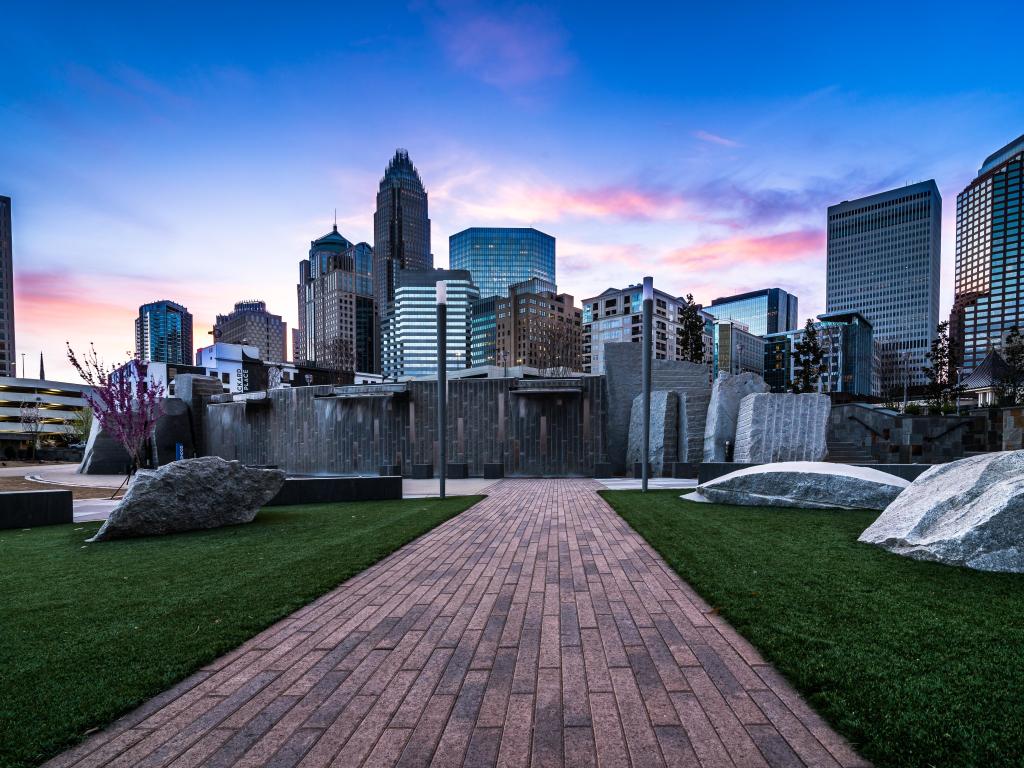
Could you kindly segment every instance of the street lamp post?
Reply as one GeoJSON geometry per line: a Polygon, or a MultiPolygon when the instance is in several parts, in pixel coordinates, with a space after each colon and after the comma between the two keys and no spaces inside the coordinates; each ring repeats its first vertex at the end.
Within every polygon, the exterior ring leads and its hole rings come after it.
{"type": "Polygon", "coordinates": [[[447,347],[446,342],[446,321],[447,309],[446,284],[442,281],[437,281],[436,286],[437,308],[437,342],[438,362],[437,385],[437,429],[439,444],[439,492],[440,498],[445,498],[445,485],[447,465],[446,392],[447,383],[446,370],[447,347]]]}
{"type": "Polygon", "coordinates": [[[648,491],[649,469],[651,385],[653,307],[654,301],[652,277],[644,277],[643,285],[642,356],[643,417],[643,433],[641,466],[642,492],[648,491]]]}

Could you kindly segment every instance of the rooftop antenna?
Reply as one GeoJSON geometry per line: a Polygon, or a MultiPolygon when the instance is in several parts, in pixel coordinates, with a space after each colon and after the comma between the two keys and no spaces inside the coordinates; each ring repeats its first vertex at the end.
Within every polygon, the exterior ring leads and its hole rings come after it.
{"type": "Polygon", "coordinates": [[[334,224],[333,228],[336,233],[337,231],[337,210],[335,206],[334,213],[334,224]]]}

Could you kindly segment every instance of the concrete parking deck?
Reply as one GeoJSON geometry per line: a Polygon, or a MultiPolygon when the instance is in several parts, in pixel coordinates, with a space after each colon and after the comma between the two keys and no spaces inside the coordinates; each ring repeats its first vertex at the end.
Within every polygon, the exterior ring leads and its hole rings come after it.
{"type": "Polygon", "coordinates": [[[488,498],[272,627],[48,765],[57,766],[440,766],[845,766],[866,765],[736,633],[596,494],[597,483],[587,480],[504,480],[492,487],[488,498]]]}

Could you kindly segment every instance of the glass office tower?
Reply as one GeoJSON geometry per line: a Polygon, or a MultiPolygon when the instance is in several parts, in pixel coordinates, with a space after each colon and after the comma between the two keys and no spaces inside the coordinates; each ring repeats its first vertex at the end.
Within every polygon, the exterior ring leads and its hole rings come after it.
{"type": "Polygon", "coordinates": [[[508,296],[508,289],[514,284],[534,278],[555,284],[555,238],[532,228],[471,228],[450,236],[449,244],[449,268],[468,270],[472,276],[473,282],[479,287],[481,298],[496,296],[503,297],[508,296]]]}
{"type": "Polygon", "coordinates": [[[746,326],[750,333],[759,336],[796,329],[801,325],[798,315],[798,301],[797,297],[779,288],[769,288],[727,297],[717,298],[704,310],[717,319],[737,321],[746,326]]]}
{"type": "Polygon", "coordinates": [[[164,300],[143,305],[139,309],[139,316],[135,321],[136,347],[136,357],[142,361],[189,365],[193,365],[193,317],[184,306],[168,300],[164,300]]]}
{"type": "Polygon", "coordinates": [[[1013,327],[1024,330],[1024,286],[1022,280],[1021,214],[1024,207],[1024,184],[1021,179],[1024,160],[1024,135],[987,157],[975,178],[957,197],[955,296],[949,334],[965,371],[971,371],[981,363],[990,348],[998,346],[1013,327]]]}
{"type": "MultiPolygon", "coordinates": [[[[14,376],[16,367],[13,282],[12,237],[11,212],[11,198],[0,195],[0,376],[14,376]]],[[[21,376],[26,377],[23,370],[21,376]]]]}

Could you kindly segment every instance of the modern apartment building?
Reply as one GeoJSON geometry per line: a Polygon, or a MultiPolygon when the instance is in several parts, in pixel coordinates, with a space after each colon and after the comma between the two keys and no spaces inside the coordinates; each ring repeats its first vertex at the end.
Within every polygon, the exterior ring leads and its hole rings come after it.
{"type": "Polygon", "coordinates": [[[1024,206],[1024,182],[1021,175],[1024,162],[1024,134],[986,158],[977,175],[957,197],[957,226],[954,306],[950,323],[950,336],[965,372],[971,371],[981,364],[990,348],[997,348],[1012,328],[1024,329],[1024,287],[1022,261],[1021,223],[1024,206]]]}
{"type": "MultiPolygon", "coordinates": [[[[609,288],[598,296],[584,300],[582,311],[582,366],[584,372],[598,374],[605,373],[604,345],[609,342],[642,342],[642,285],[632,285],[623,289],[609,288]]],[[[679,316],[686,300],[655,289],[654,294],[653,353],[656,359],[686,360],[686,353],[683,347],[679,316]]],[[[713,318],[701,309],[701,316],[704,321],[703,337],[706,363],[710,365],[713,359],[713,318]]]]}
{"type": "MultiPolygon", "coordinates": [[[[845,393],[861,396],[879,396],[881,386],[878,374],[879,345],[875,342],[871,324],[861,314],[836,312],[819,315],[814,326],[824,353],[822,362],[824,370],[820,377],[820,391],[827,393],[845,393]]],[[[795,346],[804,339],[806,329],[802,327],[795,330],[766,335],[763,340],[763,378],[773,392],[787,392],[800,369],[794,357],[795,346]]]]}
{"type": "Polygon", "coordinates": [[[135,319],[136,358],[143,361],[187,365],[191,365],[193,358],[193,317],[185,307],[167,299],[143,305],[139,308],[139,316],[135,319]]]}
{"type": "Polygon", "coordinates": [[[450,236],[449,243],[449,268],[468,270],[479,289],[482,300],[494,296],[505,298],[512,285],[535,278],[554,285],[556,278],[555,238],[532,228],[488,228],[474,227],[450,236]]]}
{"type": "Polygon", "coordinates": [[[941,197],[934,181],[930,180],[828,207],[826,295],[827,313],[859,313],[872,325],[874,336],[880,347],[882,387],[890,389],[927,383],[923,370],[938,320],[940,275],[941,197]]]}
{"type": "Polygon", "coordinates": [[[791,330],[798,328],[801,324],[798,314],[798,297],[779,288],[769,288],[726,297],[715,298],[705,311],[717,319],[737,321],[747,328],[749,333],[759,336],[791,330]]]}
{"type": "Polygon", "coordinates": [[[377,316],[381,322],[388,313],[397,282],[397,275],[400,270],[428,270],[433,268],[433,257],[431,251],[430,219],[428,213],[428,196],[421,179],[406,150],[398,149],[388,165],[379,185],[374,216],[373,268],[372,273],[377,316]]]}
{"type": "Polygon", "coordinates": [[[574,305],[573,295],[558,293],[554,284],[534,278],[510,286],[505,297],[495,299],[495,352],[493,365],[524,366],[545,370],[555,369],[562,373],[581,371],[582,311],[574,305]]]}
{"type": "Polygon", "coordinates": [[[379,368],[375,340],[376,321],[373,281],[373,249],[366,243],[353,244],[340,234],[335,225],[331,233],[311,242],[309,257],[301,261],[297,290],[299,321],[297,352],[292,352],[295,363],[311,363],[334,370],[376,372],[379,368]]]}
{"type": "Polygon", "coordinates": [[[11,197],[0,196],[0,376],[14,377],[16,370],[16,358],[13,279],[13,257],[11,197]]]}
{"type": "Polygon", "coordinates": [[[764,369],[764,340],[762,336],[751,333],[746,325],[737,320],[716,319],[713,324],[713,373],[716,378],[720,371],[733,374],[751,372],[762,376],[764,369]]]}
{"type": "Polygon", "coordinates": [[[259,351],[260,359],[280,362],[287,360],[287,326],[280,316],[267,312],[266,302],[257,300],[237,302],[232,312],[224,315],[217,315],[213,331],[214,342],[256,346],[259,351]]]}
{"type": "Polygon", "coordinates": [[[471,363],[472,304],[479,299],[479,291],[472,281],[469,272],[464,270],[398,270],[394,293],[382,332],[383,372],[386,379],[436,375],[438,366],[437,345],[437,282],[444,282],[447,290],[447,322],[446,329],[447,367],[453,370],[468,367],[471,363]]]}

